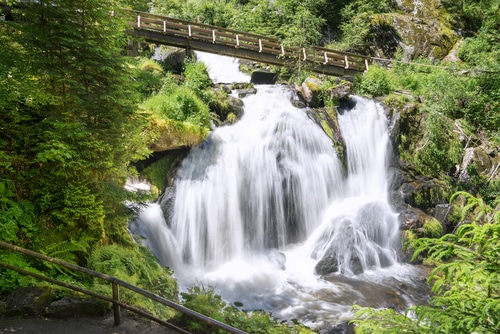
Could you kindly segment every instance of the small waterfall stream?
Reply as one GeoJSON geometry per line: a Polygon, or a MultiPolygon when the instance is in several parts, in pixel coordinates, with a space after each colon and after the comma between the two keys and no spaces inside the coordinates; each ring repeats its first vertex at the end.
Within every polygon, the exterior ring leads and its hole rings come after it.
{"type": "Polygon", "coordinates": [[[245,114],[236,124],[215,129],[203,143],[191,151],[178,170],[167,209],[170,220],[165,221],[159,204],[151,204],[130,226],[131,232],[145,237],[144,242],[164,265],[172,267],[181,287],[186,288],[195,284],[213,286],[226,301],[243,303],[245,309],[264,309],[285,320],[296,319],[314,328],[326,328],[349,318],[351,306],[355,303],[378,307],[384,305],[383,298],[390,299],[387,304],[401,303],[411,304],[415,296],[404,295],[391,285],[402,283],[413,286],[414,268],[398,263],[399,231],[397,216],[388,202],[387,162],[390,154],[386,118],[381,107],[372,101],[357,97],[352,97],[353,107],[339,110],[339,125],[346,144],[347,167],[340,161],[330,139],[308,115],[307,110],[294,107],[291,102],[292,93],[288,87],[263,85],[257,87],[257,94],[244,98],[245,114]],[[317,275],[326,268],[332,273],[325,276],[317,275]]]}

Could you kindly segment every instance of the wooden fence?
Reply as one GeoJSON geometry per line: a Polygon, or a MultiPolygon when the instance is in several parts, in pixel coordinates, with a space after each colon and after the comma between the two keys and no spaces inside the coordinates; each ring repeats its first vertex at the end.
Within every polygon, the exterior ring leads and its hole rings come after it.
{"type": "Polygon", "coordinates": [[[185,307],[174,302],[152,293],[139,288],[117,278],[107,275],[51,257],[0,241],[0,247],[61,266],[68,269],[79,272],[102,279],[111,283],[113,292],[111,297],[104,295],[79,287],[30,271],[20,268],[11,265],[0,261],[0,267],[15,271],[19,273],[52,283],[84,294],[113,303],[115,325],[120,325],[120,307],[121,307],[176,331],[180,333],[189,334],[189,332],[172,324],[153,316],[145,311],[120,301],[120,287],[125,288],[161,304],[184,314],[196,320],[207,324],[215,328],[221,329],[229,333],[240,334],[247,334],[245,332],[206,316],[185,307]]]}

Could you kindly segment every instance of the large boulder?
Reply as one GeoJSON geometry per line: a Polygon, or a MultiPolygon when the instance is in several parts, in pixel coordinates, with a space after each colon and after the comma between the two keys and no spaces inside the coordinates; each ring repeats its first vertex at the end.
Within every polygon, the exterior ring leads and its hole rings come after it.
{"type": "Polygon", "coordinates": [[[152,119],[149,123],[148,128],[148,132],[157,134],[157,139],[148,147],[154,152],[158,152],[181,149],[184,148],[194,146],[202,142],[206,137],[208,133],[208,129],[196,126],[171,120],[159,119],[152,119]]]}
{"type": "Polygon", "coordinates": [[[47,306],[56,298],[49,287],[25,287],[14,291],[7,297],[6,301],[5,312],[7,316],[34,315],[40,315],[44,313],[47,306]]]}
{"type": "Polygon", "coordinates": [[[72,297],[66,296],[51,303],[46,309],[46,315],[55,318],[63,318],[77,315],[100,316],[107,314],[111,309],[111,303],[106,302],[90,298],[72,297]]]}
{"type": "Polygon", "coordinates": [[[275,84],[278,78],[278,74],[270,72],[270,71],[260,69],[252,72],[250,82],[254,84],[275,84]]]}
{"type": "Polygon", "coordinates": [[[324,104],[321,94],[322,81],[318,78],[313,76],[311,77],[307,77],[304,81],[300,87],[297,87],[297,91],[299,94],[309,107],[313,108],[322,107],[324,104]]]}
{"type": "Polygon", "coordinates": [[[375,56],[383,58],[394,58],[396,51],[400,48],[403,52],[403,60],[408,60],[415,59],[422,56],[431,59],[442,59],[448,55],[460,38],[450,27],[449,19],[449,15],[439,0],[423,0],[419,1],[407,0],[397,0],[393,2],[398,6],[399,13],[392,13],[376,14],[371,17],[370,39],[366,41],[366,51],[375,56]]]}

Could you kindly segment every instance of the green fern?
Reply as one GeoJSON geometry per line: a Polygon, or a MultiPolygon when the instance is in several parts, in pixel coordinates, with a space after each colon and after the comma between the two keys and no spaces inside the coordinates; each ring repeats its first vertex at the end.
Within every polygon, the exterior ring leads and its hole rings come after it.
{"type": "MultiPolygon", "coordinates": [[[[78,264],[78,253],[86,253],[90,247],[90,244],[96,240],[89,236],[84,235],[77,240],[71,239],[48,245],[44,249],[40,250],[40,253],[52,257],[74,264],[78,264]]],[[[44,261],[44,265],[48,268],[51,274],[58,272],[64,275],[76,276],[80,276],[80,274],[50,262],[44,261]]]]}
{"type": "MultiPolygon", "coordinates": [[[[146,248],[142,247],[135,249],[126,248],[115,245],[107,245],[105,246],[95,246],[88,259],[88,266],[92,269],[118,278],[129,283],[173,301],[177,300],[178,291],[177,286],[177,282],[172,278],[170,269],[161,267],[155,258],[146,248]]],[[[127,289],[121,289],[121,297],[123,301],[146,310],[154,315],[166,320],[174,316],[175,312],[171,309],[162,305],[152,301],[127,289]]],[[[95,279],[94,284],[98,285],[102,283],[95,279]]]]}

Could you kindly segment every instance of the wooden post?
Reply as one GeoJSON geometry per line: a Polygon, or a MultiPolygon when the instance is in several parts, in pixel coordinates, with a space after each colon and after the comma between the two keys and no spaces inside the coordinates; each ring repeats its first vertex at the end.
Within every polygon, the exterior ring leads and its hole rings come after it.
{"type": "Polygon", "coordinates": [[[236,39],[236,46],[234,47],[239,48],[240,44],[239,46],[239,38],[238,34],[235,35],[236,39]]]}
{"type": "Polygon", "coordinates": [[[326,50],[324,53],[324,61],[325,59],[324,64],[328,64],[328,56],[326,50]]]}
{"type": "Polygon", "coordinates": [[[303,61],[307,60],[307,58],[306,49],[304,48],[302,49],[303,53],[303,61]]]}
{"type": "Polygon", "coordinates": [[[369,70],[368,59],[365,59],[365,63],[366,71],[368,71],[369,70]]]}
{"type": "MultiPolygon", "coordinates": [[[[114,313],[114,323],[115,325],[119,325],[121,321],[120,316],[120,305],[117,303],[113,303],[114,313]]],[[[113,298],[113,300],[119,302],[120,300],[119,291],[119,287],[117,283],[116,282],[112,282],[113,298]]]]}
{"type": "Polygon", "coordinates": [[[191,25],[188,25],[188,36],[191,37],[192,37],[191,25]]]}
{"type": "Polygon", "coordinates": [[[166,33],[166,20],[163,20],[163,32],[166,33]]]}
{"type": "Polygon", "coordinates": [[[216,42],[216,38],[215,29],[213,29],[212,32],[212,43],[215,43],[216,42]]]}
{"type": "Polygon", "coordinates": [[[141,18],[139,14],[137,17],[137,27],[140,28],[141,26],[141,18]]]}
{"type": "Polygon", "coordinates": [[[262,41],[259,37],[259,53],[263,52],[262,51],[262,41]]]}
{"type": "Polygon", "coordinates": [[[348,69],[349,67],[348,59],[347,55],[344,56],[345,62],[345,69],[348,69]]]}
{"type": "Polygon", "coordinates": [[[281,45],[281,56],[284,56],[285,54],[284,47],[285,46],[281,45]]]}

